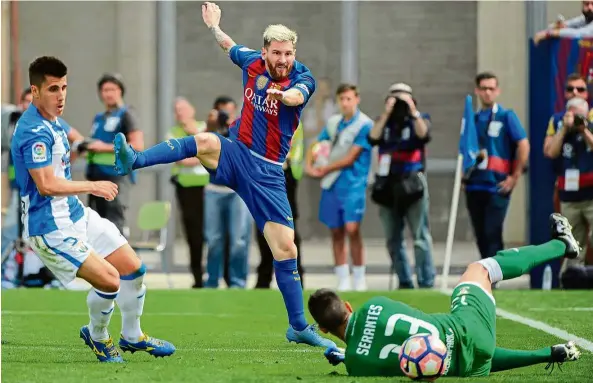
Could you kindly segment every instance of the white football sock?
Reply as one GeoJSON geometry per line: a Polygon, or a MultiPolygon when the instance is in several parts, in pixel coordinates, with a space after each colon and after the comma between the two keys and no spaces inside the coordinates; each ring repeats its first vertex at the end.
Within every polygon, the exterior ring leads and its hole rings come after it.
{"type": "Polygon", "coordinates": [[[120,292],[116,300],[121,312],[122,318],[122,329],[121,333],[124,339],[130,342],[135,343],[139,341],[143,334],[140,324],[140,316],[142,315],[146,291],[146,287],[143,283],[146,267],[143,265],[138,271],[127,276],[121,276],[120,285],[120,292]]]}
{"type": "Polygon", "coordinates": [[[366,283],[365,276],[366,268],[365,264],[360,266],[354,266],[352,267],[354,283],[354,289],[357,291],[362,291],[366,290],[366,283]]]}
{"type": "Polygon", "coordinates": [[[93,288],[89,292],[87,298],[87,304],[89,311],[90,320],[89,327],[91,338],[96,341],[101,341],[109,339],[108,327],[114,308],[114,300],[118,296],[118,292],[107,293],[93,288]]]}
{"type": "Polygon", "coordinates": [[[350,272],[348,263],[343,265],[339,265],[335,266],[334,270],[338,280],[338,290],[341,291],[346,291],[351,289],[350,280],[350,272]]]}

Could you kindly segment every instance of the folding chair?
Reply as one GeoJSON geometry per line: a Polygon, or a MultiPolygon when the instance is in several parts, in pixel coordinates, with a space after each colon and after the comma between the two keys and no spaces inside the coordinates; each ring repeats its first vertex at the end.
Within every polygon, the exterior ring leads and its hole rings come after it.
{"type": "Polygon", "coordinates": [[[171,203],[167,201],[152,201],[142,205],[138,214],[137,221],[137,226],[142,232],[141,240],[136,242],[130,243],[131,246],[137,253],[150,251],[160,253],[162,268],[167,277],[167,282],[170,289],[173,285],[167,260],[164,251],[167,240],[167,227],[171,213],[171,203]],[[151,240],[150,233],[159,232],[158,240],[151,240]]]}

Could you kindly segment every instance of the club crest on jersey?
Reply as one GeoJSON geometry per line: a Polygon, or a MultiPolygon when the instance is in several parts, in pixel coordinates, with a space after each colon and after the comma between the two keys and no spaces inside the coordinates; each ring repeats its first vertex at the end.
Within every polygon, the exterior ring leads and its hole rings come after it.
{"type": "Polygon", "coordinates": [[[258,90],[261,90],[265,88],[269,81],[268,78],[262,75],[261,75],[257,78],[256,83],[256,85],[258,90]]]}
{"type": "Polygon", "coordinates": [[[33,144],[32,149],[32,158],[33,162],[38,163],[44,162],[47,161],[47,149],[45,143],[41,142],[37,142],[33,144]]]}
{"type": "Polygon", "coordinates": [[[282,90],[282,86],[278,84],[274,83],[272,83],[269,88],[271,89],[282,90]]]}

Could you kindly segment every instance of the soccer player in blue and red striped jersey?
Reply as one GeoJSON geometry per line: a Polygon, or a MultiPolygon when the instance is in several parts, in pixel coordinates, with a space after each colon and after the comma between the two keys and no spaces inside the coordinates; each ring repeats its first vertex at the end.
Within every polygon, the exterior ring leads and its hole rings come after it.
{"type": "Polygon", "coordinates": [[[315,89],[315,82],[309,69],[295,59],[295,47],[298,34],[282,25],[271,25],[264,31],[262,51],[256,51],[237,44],[219,28],[221,12],[216,4],[206,2],[202,7],[202,15],[205,23],[213,33],[219,45],[243,71],[244,101],[241,117],[232,125],[229,139],[213,133],[200,133],[194,136],[165,141],[143,152],[137,152],[127,144],[123,135],[118,135],[115,140],[116,167],[122,176],[132,170],[159,164],[172,163],[188,157],[197,157],[211,174],[215,183],[225,185],[235,190],[245,202],[254,218],[258,229],[262,231],[273,253],[276,281],[284,299],[290,325],[285,335],[289,341],[324,347],[336,346],[333,342],[321,337],[314,326],[307,323],[304,313],[303,293],[297,268],[297,249],[294,242],[294,229],[292,215],[286,192],[284,173],[282,167],[290,147],[291,139],[299,123],[301,113],[315,89]]]}

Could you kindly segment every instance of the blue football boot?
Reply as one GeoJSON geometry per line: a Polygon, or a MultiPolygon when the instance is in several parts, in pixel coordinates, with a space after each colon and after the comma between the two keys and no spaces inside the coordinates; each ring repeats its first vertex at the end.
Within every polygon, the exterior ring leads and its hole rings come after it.
{"type": "Polygon", "coordinates": [[[162,340],[150,337],[145,334],[143,334],[139,341],[135,343],[130,342],[126,340],[121,336],[119,342],[119,346],[123,352],[128,352],[134,353],[137,351],[141,351],[146,352],[156,357],[163,357],[172,355],[176,349],[174,345],[169,342],[162,340]]]}
{"type": "Polygon", "coordinates": [[[83,326],[80,331],[80,336],[84,341],[87,346],[92,350],[100,362],[123,363],[124,361],[122,357],[115,346],[111,337],[106,340],[102,341],[96,341],[91,338],[90,331],[88,326],[83,326]]]}
{"type": "Polygon", "coordinates": [[[336,344],[332,341],[328,339],[324,338],[317,333],[317,329],[315,325],[308,325],[306,328],[300,331],[296,330],[290,325],[286,333],[286,337],[289,342],[294,342],[298,344],[303,343],[311,346],[329,348],[337,348],[336,344]]]}
{"type": "Polygon", "coordinates": [[[133,165],[138,155],[135,149],[128,145],[125,135],[119,132],[114,139],[115,169],[118,175],[126,175],[133,170],[133,165]]]}

